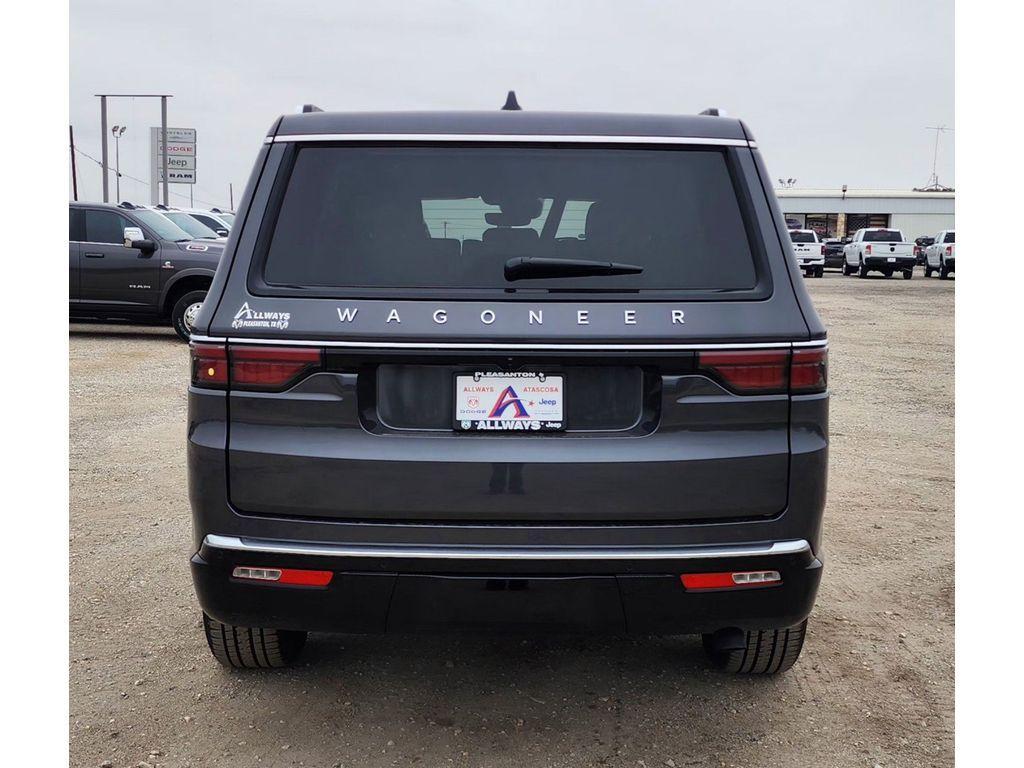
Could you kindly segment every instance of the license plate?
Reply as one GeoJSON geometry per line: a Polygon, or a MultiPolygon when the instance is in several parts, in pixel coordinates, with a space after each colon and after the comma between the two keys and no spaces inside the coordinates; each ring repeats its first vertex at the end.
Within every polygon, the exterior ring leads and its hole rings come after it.
{"type": "Polygon", "coordinates": [[[459,431],[538,432],[564,430],[564,376],[535,372],[499,372],[481,371],[455,375],[455,393],[454,428],[459,431]]]}
{"type": "Polygon", "coordinates": [[[893,257],[888,257],[888,262],[895,262],[897,258],[893,257]]]}

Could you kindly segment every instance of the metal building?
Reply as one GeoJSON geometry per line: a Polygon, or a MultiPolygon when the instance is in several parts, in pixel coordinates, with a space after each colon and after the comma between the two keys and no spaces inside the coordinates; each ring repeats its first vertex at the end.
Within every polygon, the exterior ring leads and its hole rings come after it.
{"type": "Polygon", "coordinates": [[[942,230],[955,228],[955,192],[925,192],[894,190],[840,189],[777,189],[776,193],[790,227],[812,229],[822,237],[844,237],[863,227],[890,227],[900,229],[909,240],[932,235],[942,230]]]}

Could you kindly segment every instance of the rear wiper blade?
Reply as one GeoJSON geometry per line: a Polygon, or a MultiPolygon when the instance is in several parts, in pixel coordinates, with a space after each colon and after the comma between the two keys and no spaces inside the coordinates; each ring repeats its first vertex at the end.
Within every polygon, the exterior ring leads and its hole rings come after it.
{"type": "Polygon", "coordinates": [[[505,280],[512,281],[527,279],[558,278],[566,277],[638,274],[643,272],[643,267],[638,265],[603,261],[536,257],[515,257],[506,261],[504,267],[505,280]]]}

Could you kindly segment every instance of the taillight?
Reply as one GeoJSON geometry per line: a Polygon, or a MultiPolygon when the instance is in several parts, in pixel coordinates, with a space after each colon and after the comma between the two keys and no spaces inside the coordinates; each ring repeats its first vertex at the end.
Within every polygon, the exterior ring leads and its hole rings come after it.
{"type": "Polygon", "coordinates": [[[871,245],[867,245],[864,250],[865,254],[870,255],[872,252],[872,247],[871,245]]]}
{"type": "Polygon", "coordinates": [[[919,246],[914,246],[913,251],[914,255],[916,256],[920,255],[921,251],[921,247],[919,246]]]}
{"type": "Polygon", "coordinates": [[[806,394],[824,392],[827,388],[828,354],[827,347],[810,348],[793,350],[790,372],[790,392],[794,394],[806,394]]]}
{"type": "Polygon", "coordinates": [[[193,385],[208,388],[226,388],[228,380],[228,370],[226,349],[225,345],[192,342],[190,345],[192,368],[191,380],[193,385]]]}
{"type": "Polygon", "coordinates": [[[302,376],[321,366],[322,354],[320,348],[296,347],[231,346],[230,351],[230,384],[232,388],[239,388],[261,390],[278,390],[284,388],[302,376]]]}
{"type": "Polygon", "coordinates": [[[787,383],[787,370],[790,350],[740,351],[703,351],[699,353],[698,363],[701,370],[711,374],[730,389],[739,393],[765,393],[785,391],[787,383]]]}
{"type": "Polygon", "coordinates": [[[806,394],[825,391],[827,387],[827,346],[803,349],[761,350],[748,351],[744,350],[703,351],[698,354],[698,368],[737,394],[766,394],[790,392],[794,394],[806,394]]]}
{"type": "Polygon", "coordinates": [[[947,256],[952,255],[952,250],[953,250],[952,246],[946,246],[946,254],[947,256]]]}
{"type": "Polygon", "coordinates": [[[820,249],[820,255],[824,256],[826,252],[826,248],[823,244],[820,249]]]}
{"type": "Polygon", "coordinates": [[[294,383],[304,376],[321,368],[322,362],[322,352],[320,348],[259,346],[229,346],[194,342],[191,346],[192,364],[192,385],[199,387],[221,389],[229,387],[250,390],[279,391],[294,383]]]}

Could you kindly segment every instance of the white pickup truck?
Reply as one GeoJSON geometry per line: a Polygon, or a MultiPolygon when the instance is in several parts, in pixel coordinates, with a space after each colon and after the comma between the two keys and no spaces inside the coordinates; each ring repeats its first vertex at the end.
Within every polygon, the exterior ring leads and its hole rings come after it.
{"type": "Polygon", "coordinates": [[[794,253],[799,267],[806,277],[824,277],[825,247],[819,240],[816,231],[804,229],[790,229],[789,233],[794,253]]]}
{"type": "Polygon", "coordinates": [[[934,243],[925,249],[925,277],[930,277],[934,272],[938,272],[941,279],[948,279],[949,274],[955,272],[955,229],[940,231],[935,237],[934,243]]]}
{"type": "Polygon", "coordinates": [[[905,279],[912,279],[916,261],[913,242],[906,242],[901,230],[887,228],[866,228],[857,230],[851,242],[844,247],[844,260],[843,275],[856,274],[863,279],[871,270],[880,272],[890,278],[896,271],[901,271],[905,279]]]}

